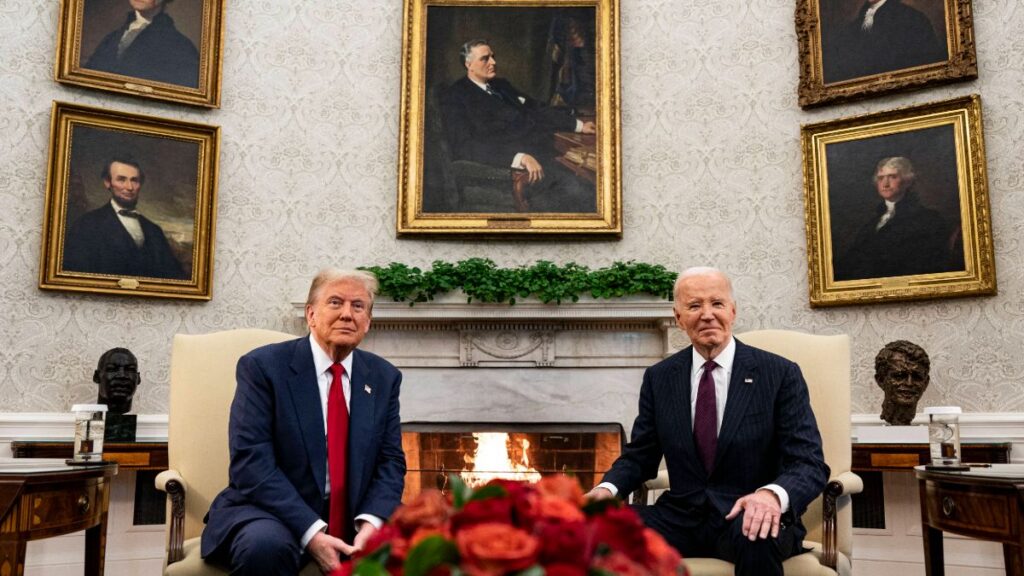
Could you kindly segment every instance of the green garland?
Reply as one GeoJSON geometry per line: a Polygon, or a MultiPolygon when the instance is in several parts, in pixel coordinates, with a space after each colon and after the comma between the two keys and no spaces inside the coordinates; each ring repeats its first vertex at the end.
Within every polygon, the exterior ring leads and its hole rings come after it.
{"type": "Polygon", "coordinates": [[[437,294],[461,289],[467,296],[467,302],[504,303],[515,304],[516,300],[533,296],[545,303],[577,302],[581,295],[589,293],[594,298],[613,298],[639,294],[648,294],[670,300],[677,273],[669,271],[662,266],[635,262],[615,262],[611,266],[592,271],[585,266],[572,263],[560,266],[547,261],[539,261],[532,265],[513,268],[499,268],[491,259],[471,258],[454,263],[434,261],[430,270],[425,271],[399,263],[391,263],[387,267],[369,266],[359,268],[376,274],[380,284],[380,294],[396,301],[424,302],[432,300],[437,294]]]}

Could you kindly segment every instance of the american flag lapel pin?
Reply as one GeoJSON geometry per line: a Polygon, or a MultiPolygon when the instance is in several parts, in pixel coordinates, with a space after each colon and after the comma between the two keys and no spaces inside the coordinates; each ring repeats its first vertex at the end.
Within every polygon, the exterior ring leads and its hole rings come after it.
{"type": "Polygon", "coordinates": [[[370,385],[366,384],[365,383],[364,388],[365,393],[370,394],[372,394],[372,389],[370,385]]]}

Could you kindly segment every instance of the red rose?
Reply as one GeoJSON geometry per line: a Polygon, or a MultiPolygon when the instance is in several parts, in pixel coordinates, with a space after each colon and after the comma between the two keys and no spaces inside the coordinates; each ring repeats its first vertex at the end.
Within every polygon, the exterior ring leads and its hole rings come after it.
{"type": "Polygon", "coordinates": [[[578,507],[584,505],[584,494],[577,480],[563,474],[559,474],[542,478],[536,485],[538,491],[544,499],[553,498],[570,502],[578,507]]]}
{"type": "Polygon", "coordinates": [[[397,526],[387,523],[374,533],[366,543],[361,551],[357,552],[353,557],[360,558],[369,555],[376,551],[385,544],[392,544],[392,555],[396,555],[396,551],[407,548],[406,542],[397,526]]]}
{"type": "Polygon", "coordinates": [[[587,528],[584,522],[580,520],[567,522],[539,522],[536,529],[535,533],[540,544],[539,559],[542,564],[563,564],[579,566],[585,566],[590,555],[588,548],[587,528]]]}
{"type": "Polygon", "coordinates": [[[646,540],[643,533],[645,528],[638,516],[632,509],[625,506],[612,507],[610,506],[602,513],[591,519],[594,527],[595,544],[605,544],[612,550],[627,554],[632,560],[643,563],[647,561],[646,540]]]}
{"type": "Polygon", "coordinates": [[[586,576],[587,572],[587,569],[581,565],[565,564],[549,564],[544,566],[545,576],[586,576]]]}
{"type": "Polygon", "coordinates": [[[444,496],[438,489],[423,490],[417,497],[410,502],[399,507],[392,516],[392,520],[402,531],[404,535],[409,536],[420,527],[439,527],[446,521],[450,513],[450,507],[444,496]]]}
{"type": "Polygon", "coordinates": [[[474,500],[467,502],[463,508],[451,517],[451,528],[453,533],[471,526],[483,523],[512,523],[512,501],[506,497],[493,497],[480,500],[474,500]]]}
{"type": "Polygon", "coordinates": [[[534,508],[540,496],[534,485],[524,481],[509,480],[497,478],[488,482],[488,485],[496,485],[502,487],[507,493],[507,499],[511,502],[512,512],[512,523],[528,530],[532,528],[535,517],[534,508]]]}
{"type": "Polygon", "coordinates": [[[499,576],[506,573],[522,571],[536,563],[539,544],[537,539],[523,531],[505,523],[482,523],[463,529],[456,533],[456,544],[462,560],[462,566],[469,576],[499,576]]]}
{"type": "Polygon", "coordinates": [[[542,521],[581,522],[585,520],[585,516],[581,509],[575,504],[564,500],[548,499],[541,499],[536,504],[533,510],[536,521],[542,521]]]}
{"type": "Polygon", "coordinates": [[[661,535],[652,529],[646,527],[643,532],[646,544],[647,559],[646,566],[657,576],[673,576],[678,574],[682,559],[678,551],[666,542],[661,535]]]}
{"type": "Polygon", "coordinates": [[[614,551],[600,557],[593,563],[593,567],[620,576],[650,576],[646,569],[640,564],[632,560],[625,554],[619,551],[614,551]]]}

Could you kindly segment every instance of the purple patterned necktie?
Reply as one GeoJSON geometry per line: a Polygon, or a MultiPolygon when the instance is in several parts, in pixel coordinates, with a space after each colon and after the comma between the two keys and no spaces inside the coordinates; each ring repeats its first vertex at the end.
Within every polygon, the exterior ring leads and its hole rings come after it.
{"type": "Polygon", "coordinates": [[[693,435],[698,456],[703,463],[706,472],[710,474],[714,462],[717,445],[717,411],[715,385],[712,371],[718,366],[714,361],[710,360],[703,365],[703,373],[700,378],[694,413],[693,435]]]}

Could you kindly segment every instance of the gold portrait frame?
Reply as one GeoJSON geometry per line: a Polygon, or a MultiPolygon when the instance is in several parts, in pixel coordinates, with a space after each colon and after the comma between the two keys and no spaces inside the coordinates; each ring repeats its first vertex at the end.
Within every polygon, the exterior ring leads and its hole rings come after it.
{"type": "MultiPolygon", "coordinates": [[[[404,18],[397,214],[397,235],[407,236],[541,237],[555,235],[621,237],[622,227],[618,0],[405,0],[404,18]],[[580,178],[587,177],[596,194],[595,210],[531,212],[514,186],[511,165],[487,166],[494,173],[494,187],[487,190],[495,199],[494,209],[485,202],[471,211],[461,195],[467,188],[459,188],[455,199],[437,208],[438,187],[427,183],[448,160],[436,161],[436,153],[447,148],[436,130],[442,120],[440,109],[427,104],[439,90],[466,77],[466,69],[457,70],[459,49],[448,46],[454,42],[509,33],[507,29],[526,25],[524,15],[533,19],[554,18],[573,9],[594,17],[582,19],[592,37],[593,73],[593,117],[597,134],[574,152],[566,152],[557,160],[580,178]],[[481,21],[504,9],[509,14],[498,27],[473,29],[470,35],[468,22],[481,21]],[[458,32],[428,36],[428,27],[441,25],[451,19],[453,27],[466,32],[460,37],[458,32]],[[432,72],[448,65],[443,83],[432,72]],[[438,42],[447,42],[444,50],[435,49],[438,42]]],[[[518,55],[512,42],[505,42],[495,49],[501,70],[510,70],[518,55]]],[[[525,70],[538,60],[519,59],[518,70],[525,70]]],[[[555,135],[556,142],[569,142],[577,135],[555,135]]],[[[546,34],[548,30],[536,25],[535,34],[546,34]]]]}
{"type": "MultiPolygon", "coordinates": [[[[799,105],[805,108],[896,92],[916,89],[931,85],[968,80],[978,77],[978,67],[975,46],[971,0],[932,0],[927,5],[915,0],[900,0],[911,5],[911,9],[928,8],[928,16],[937,40],[945,43],[945,59],[938,57],[927,61],[879,62],[878,68],[847,68],[843,64],[856,59],[855,52],[843,47],[843,27],[850,25],[848,13],[840,16],[841,8],[847,11],[864,4],[864,0],[798,0],[795,19],[798,43],[800,78],[798,89],[799,105]]],[[[888,53],[910,53],[906,50],[889,50],[888,53]]]]}
{"type": "Polygon", "coordinates": [[[802,135],[810,303],[812,307],[996,294],[996,279],[987,182],[980,96],[973,95],[945,101],[803,126],[802,135]],[[878,181],[887,162],[898,155],[911,161],[911,184],[895,198],[894,208],[888,208],[882,199],[893,192],[878,181]]]}
{"type": "Polygon", "coordinates": [[[123,16],[130,13],[130,7],[122,0],[61,0],[55,66],[55,78],[58,82],[159,100],[212,108],[220,107],[224,24],[224,0],[205,0],[168,3],[163,10],[170,16],[145,28],[136,38],[148,43],[144,48],[158,47],[161,55],[160,66],[153,66],[135,59],[125,58],[123,66],[114,63],[106,49],[101,57],[99,48],[113,44],[116,52],[117,34],[127,26],[123,16]],[[198,62],[193,61],[193,49],[198,52],[198,62]],[[191,85],[191,78],[196,78],[195,86],[191,85]]]}
{"type": "Polygon", "coordinates": [[[39,285],[40,289],[198,300],[212,299],[213,250],[216,212],[216,192],[220,127],[101,109],[54,101],[52,111],[46,195],[42,233],[39,285]],[[119,216],[113,210],[111,181],[116,162],[134,164],[140,182],[134,192],[137,209],[133,215],[119,216]],[[120,220],[135,220],[141,224],[142,237],[134,240],[120,220]],[[139,273],[125,273],[121,262],[146,262],[130,269],[139,273]],[[133,251],[128,242],[135,242],[138,252],[133,251]]]}

